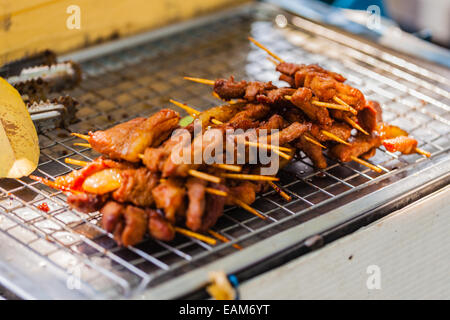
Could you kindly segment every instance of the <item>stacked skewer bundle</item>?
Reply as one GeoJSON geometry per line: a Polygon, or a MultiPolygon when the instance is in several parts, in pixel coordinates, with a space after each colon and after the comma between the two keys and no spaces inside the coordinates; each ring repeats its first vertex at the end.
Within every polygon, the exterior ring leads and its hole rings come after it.
{"type": "MultiPolygon", "coordinates": [[[[267,218],[250,206],[254,201],[257,193],[271,187],[289,202],[290,196],[274,183],[278,178],[261,174],[264,164],[250,162],[249,149],[254,148],[263,148],[274,154],[281,167],[293,158],[296,152],[303,151],[313,162],[316,167],[322,169],[327,166],[324,151],[339,161],[355,161],[381,173],[381,168],[367,161],[382,144],[390,151],[399,151],[405,154],[417,152],[429,156],[427,152],[417,148],[417,142],[402,129],[383,123],[380,105],[373,101],[367,101],[360,91],[346,84],[343,76],[326,70],[316,65],[302,65],[287,63],[257,42],[250,39],[276,59],[276,70],[281,72],[280,80],[288,82],[290,87],[279,88],[270,83],[241,81],[236,83],[233,78],[213,80],[186,77],[186,79],[214,86],[214,95],[228,103],[202,112],[176,101],[170,101],[200,121],[201,127],[207,130],[197,134],[193,122],[184,128],[189,137],[188,142],[181,143],[181,151],[191,151],[191,160],[184,163],[174,163],[174,154],[179,151],[180,139],[176,139],[180,120],[179,113],[169,109],[164,109],[147,118],[137,118],[103,131],[90,132],[86,135],[74,133],[77,137],[88,141],[77,145],[89,147],[103,155],[90,163],[66,158],[67,163],[79,165],[83,168],[51,181],[36,176],[32,178],[67,193],[69,206],[84,212],[101,211],[103,227],[113,234],[118,243],[126,246],[139,243],[147,232],[155,239],[170,241],[177,232],[214,244],[216,240],[202,233],[208,232],[213,237],[226,242],[226,238],[211,229],[223,212],[224,205],[238,205],[262,219],[267,218]],[[238,139],[243,147],[244,162],[228,164],[192,161],[198,151],[196,142],[201,141],[200,153],[212,145],[206,134],[211,129],[217,130],[226,146],[226,132],[230,129],[255,129],[256,140],[238,139]],[[274,129],[279,131],[273,134],[266,133],[274,129]]],[[[237,151],[240,147],[238,142],[233,150],[237,151]]]]}

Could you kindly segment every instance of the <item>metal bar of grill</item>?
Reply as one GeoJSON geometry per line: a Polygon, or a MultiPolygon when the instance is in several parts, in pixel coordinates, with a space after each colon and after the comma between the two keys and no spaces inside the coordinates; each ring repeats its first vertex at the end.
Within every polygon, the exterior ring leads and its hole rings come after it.
{"type": "MultiPolygon", "coordinates": [[[[185,102],[199,109],[205,109],[221,103],[211,95],[211,88],[183,81],[182,76],[189,75],[214,79],[233,75],[238,79],[256,79],[281,85],[271,62],[265,59],[265,54],[246,41],[249,35],[264,43],[287,61],[316,63],[345,75],[349,83],[361,89],[368,98],[379,101],[383,106],[385,120],[406,129],[419,140],[419,146],[433,154],[430,160],[418,155],[398,156],[380,147],[372,161],[384,170],[383,174],[376,173],[356,163],[339,163],[329,158],[327,169],[315,170],[306,156],[301,156],[280,173],[282,187],[292,196],[292,202],[287,202],[273,191],[260,195],[254,204],[255,209],[269,218],[263,221],[238,208],[228,208],[213,230],[232,240],[213,247],[202,242],[179,235],[170,244],[148,239],[135,247],[125,248],[117,247],[111,236],[99,227],[99,214],[83,214],[69,209],[65,201],[65,196],[27,178],[17,180],[5,179],[0,181],[0,236],[5,235],[11,245],[20,244],[43,264],[42,273],[59,271],[62,281],[75,282],[78,293],[85,297],[129,297],[144,292],[153,298],[158,291],[165,297],[176,297],[182,293],[174,286],[191,274],[187,288],[196,288],[202,285],[204,276],[198,276],[212,261],[231,270],[241,269],[262,258],[254,251],[267,239],[280,239],[291,230],[309,225],[325,230],[336,227],[336,221],[327,221],[326,217],[343,205],[350,206],[363,197],[374,198],[349,216],[371,209],[379,195],[375,189],[389,188],[400,194],[399,184],[409,181],[420,172],[428,169],[430,180],[439,175],[438,166],[446,174],[445,160],[449,158],[450,102],[448,79],[444,76],[364,42],[299,17],[295,17],[272,7],[252,5],[203,24],[175,31],[163,38],[148,37],[146,41],[131,41],[129,46],[119,43],[116,49],[88,56],[79,53],[85,75],[80,87],[68,93],[82,102],[77,116],[82,120],[66,130],[60,129],[40,135],[41,157],[37,173],[51,179],[77,168],[64,162],[67,157],[88,161],[98,156],[92,150],[72,145],[79,139],[70,136],[70,132],[84,132],[105,128],[137,116],[146,116],[168,105],[169,98],[185,102]],[[286,15],[290,23],[282,29],[272,22],[278,13],[286,15]],[[37,206],[45,200],[51,209],[48,213],[41,212],[37,206]],[[245,249],[239,253],[231,246],[237,242],[245,249]]],[[[287,245],[304,239],[290,236],[287,245]]],[[[54,294],[72,295],[59,287],[54,294]]],[[[2,260],[11,250],[0,249],[2,260]]],[[[420,183],[429,182],[423,177],[420,183]]],[[[36,274],[31,279],[38,282],[36,274]]]]}

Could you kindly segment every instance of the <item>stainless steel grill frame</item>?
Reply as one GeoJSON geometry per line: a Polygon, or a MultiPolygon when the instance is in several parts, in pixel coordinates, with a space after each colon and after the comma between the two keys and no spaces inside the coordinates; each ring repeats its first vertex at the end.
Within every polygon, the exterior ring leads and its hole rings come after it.
{"type": "Polygon", "coordinates": [[[66,130],[60,129],[40,135],[41,159],[36,174],[50,178],[67,173],[76,167],[65,163],[64,158],[69,157],[89,161],[97,156],[92,150],[73,146],[78,139],[70,136],[70,132],[84,132],[105,128],[137,116],[146,116],[167,105],[169,97],[204,110],[220,103],[210,94],[212,88],[184,81],[181,76],[189,75],[213,79],[233,75],[238,79],[271,80],[280,85],[272,64],[263,52],[246,41],[249,35],[265,44],[286,60],[320,64],[345,75],[349,83],[361,89],[367,97],[382,102],[385,121],[399,125],[418,138],[420,147],[432,153],[431,160],[417,155],[401,156],[387,152],[382,146],[371,161],[383,168],[384,174],[378,174],[355,163],[338,163],[329,158],[329,166],[324,170],[314,170],[308,158],[302,156],[280,173],[282,186],[294,198],[289,204],[273,191],[260,196],[253,206],[269,219],[263,221],[237,208],[228,208],[214,229],[233,241],[213,246],[180,235],[171,243],[150,240],[131,248],[118,248],[110,236],[98,226],[99,214],[82,214],[68,208],[64,195],[27,178],[0,180],[0,282],[23,298],[175,298],[200,288],[206,283],[208,270],[221,269],[231,272],[241,271],[291,247],[318,233],[335,228],[419,188],[448,178],[450,151],[450,104],[449,81],[446,76],[388,52],[374,45],[269,6],[258,4],[243,7],[217,15],[78,52],[66,57],[81,61],[85,75],[81,86],[69,93],[82,103],[77,116],[82,120],[66,130]],[[280,29],[273,21],[277,14],[285,14],[290,24],[280,29]],[[36,207],[46,201],[52,211],[45,213],[36,207]],[[232,245],[238,242],[245,250],[237,251],[232,245]]]}

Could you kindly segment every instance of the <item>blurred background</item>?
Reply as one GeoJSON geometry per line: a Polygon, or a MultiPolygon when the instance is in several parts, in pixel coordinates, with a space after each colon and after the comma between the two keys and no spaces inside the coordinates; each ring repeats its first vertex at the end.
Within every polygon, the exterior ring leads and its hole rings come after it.
{"type": "MultiPolygon", "coordinates": [[[[4,63],[50,47],[58,53],[64,52],[151,29],[155,29],[176,22],[199,16],[250,1],[246,0],[98,0],[94,1],[84,0],[2,0],[0,4],[0,63],[4,63]]],[[[450,0],[316,0],[271,0],[267,2],[304,9],[319,7],[323,9],[327,6],[344,9],[340,13],[348,19],[370,27],[370,23],[374,21],[380,24],[389,32],[396,28],[406,31],[420,38],[447,48],[450,46],[450,0]]]]}
{"type": "Polygon", "coordinates": [[[367,11],[369,7],[374,5],[379,7],[381,16],[388,22],[396,24],[403,30],[426,40],[431,41],[446,47],[450,47],[450,0],[321,0],[326,3],[341,8],[362,11],[367,11]]]}

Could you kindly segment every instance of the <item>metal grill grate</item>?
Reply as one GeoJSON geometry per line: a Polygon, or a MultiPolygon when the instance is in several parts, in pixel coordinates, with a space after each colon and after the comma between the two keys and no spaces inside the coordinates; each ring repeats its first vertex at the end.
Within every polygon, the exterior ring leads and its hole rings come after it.
{"type": "Polygon", "coordinates": [[[433,154],[433,158],[428,160],[418,155],[401,156],[387,152],[381,147],[371,161],[386,171],[380,175],[355,163],[340,164],[330,159],[327,169],[318,171],[313,169],[309,159],[301,157],[282,171],[279,175],[284,188],[294,199],[288,203],[272,191],[258,197],[253,207],[269,218],[263,221],[238,208],[229,208],[213,229],[235,241],[213,247],[202,242],[179,235],[170,243],[148,240],[132,248],[118,248],[110,236],[100,228],[98,214],[83,214],[70,210],[65,202],[65,196],[27,178],[16,180],[0,179],[0,235],[6,235],[12,245],[22,244],[38,256],[42,269],[49,265],[63,272],[68,278],[67,286],[78,288],[76,280],[80,277],[82,289],[91,297],[112,297],[129,296],[145,288],[153,287],[207,263],[237,252],[230,244],[237,242],[247,251],[255,243],[311,219],[341,204],[345,196],[355,200],[370,191],[369,187],[378,184],[387,185],[407,177],[406,171],[421,162],[430,161],[442,154],[449,154],[450,98],[448,79],[412,63],[393,56],[372,46],[300,18],[294,18],[286,28],[279,29],[272,21],[278,11],[259,7],[250,13],[246,10],[210,23],[83,61],[84,79],[80,87],[69,93],[82,103],[77,116],[82,120],[67,130],[57,130],[40,135],[41,155],[37,174],[50,178],[67,173],[77,167],[64,163],[66,157],[88,161],[98,156],[93,151],[72,145],[79,140],[70,136],[70,131],[84,133],[90,130],[103,129],[137,116],[146,116],[167,105],[170,98],[185,102],[199,109],[205,109],[220,103],[210,94],[212,88],[184,81],[181,76],[188,75],[209,78],[227,77],[232,74],[238,79],[254,79],[273,82],[279,85],[272,63],[266,59],[266,54],[248,43],[247,36],[251,36],[265,44],[285,60],[306,63],[316,63],[345,75],[349,83],[361,89],[368,98],[379,101],[383,106],[385,120],[406,129],[419,140],[419,146],[433,154]],[[45,201],[51,209],[48,213],[39,210],[38,205],[45,201]]]}

